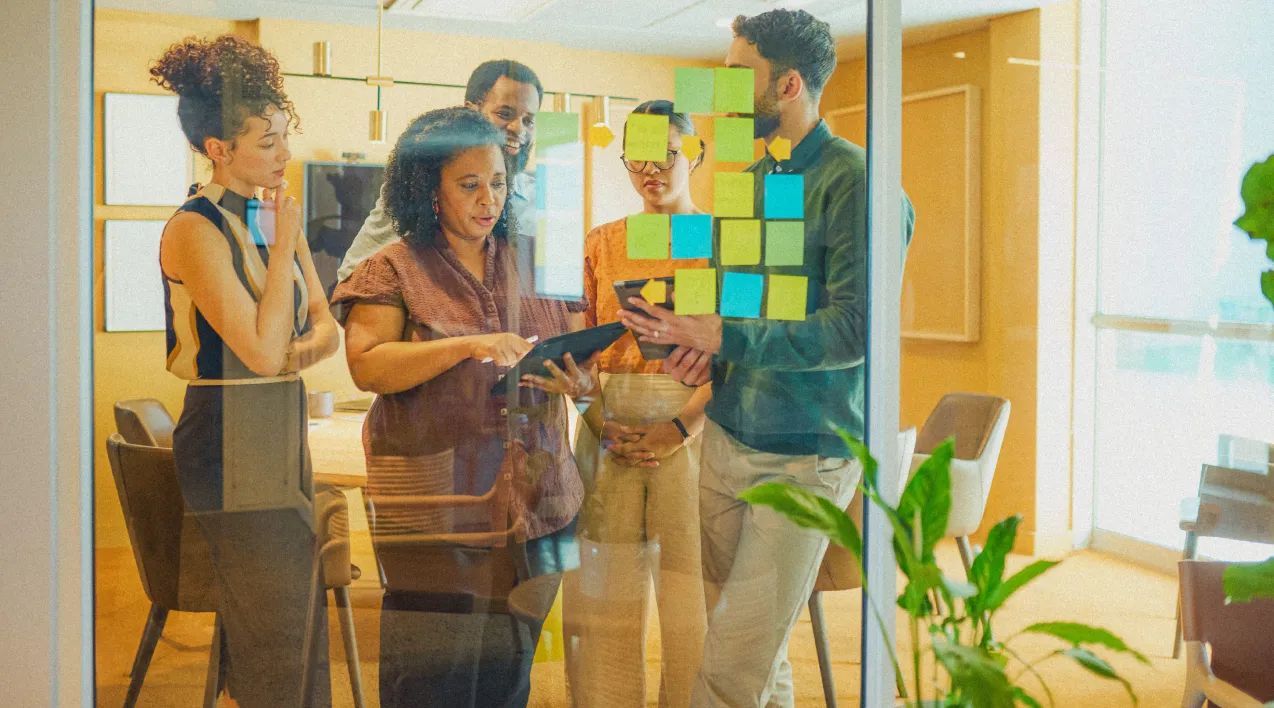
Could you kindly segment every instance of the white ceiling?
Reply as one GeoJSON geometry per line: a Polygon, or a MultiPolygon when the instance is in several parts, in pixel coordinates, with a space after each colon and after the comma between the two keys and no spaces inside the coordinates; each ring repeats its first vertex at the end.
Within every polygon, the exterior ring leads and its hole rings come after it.
{"type": "MultiPolygon", "coordinates": [[[[777,7],[799,7],[830,23],[841,44],[841,58],[860,55],[866,23],[866,0],[644,0],[620,2],[613,0],[398,0],[385,15],[386,27],[445,33],[551,42],[573,48],[631,52],[689,58],[720,59],[730,42],[729,20],[738,14],[753,15],[777,7]]],[[[262,17],[374,26],[377,0],[98,0],[97,6],[150,12],[210,16],[244,20],[262,17]]],[[[976,28],[986,17],[1038,7],[1054,0],[905,0],[902,10],[904,26],[909,29],[928,28],[926,39],[943,34],[954,34],[976,28]]]]}

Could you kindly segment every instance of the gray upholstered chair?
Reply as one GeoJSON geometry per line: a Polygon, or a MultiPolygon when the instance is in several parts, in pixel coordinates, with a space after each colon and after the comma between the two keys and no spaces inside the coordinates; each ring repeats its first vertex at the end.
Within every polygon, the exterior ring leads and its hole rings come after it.
{"type": "Polygon", "coordinates": [[[945,536],[955,538],[967,574],[972,562],[974,554],[968,537],[976,532],[981,525],[1009,419],[1011,407],[1009,400],[995,396],[967,393],[952,393],[944,396],[927,418],[918,435],[911,465],[911,476],[929,458],[934,450],[949,437],[954,437],[955,454],[950,466],[952,507],[945,536]]]}
{"type": "Polygon", "coordinates": [[[1270,657],[1274,655],[1274,600],[1259,599],[1249,603],[1226,603],[1222,580],[1227,563],[1192,561],[1182,561],[1179,565],[1179,576],[1183,625],[1187,663],[1185,692],[1182,708],[1201,708],[1205,701],[1218,708],[1259,708],[1274,700],[1274,671],[1270,671],[1270,657]]]}
{"type": "MultiPolygon", "coordinates": [[[[108,440],[108,453],[143,587],[152,604],[132,669],[124,708],[135,705],[169,612],[216,612],[216,596],[210,550],[187,509],[178,486],[171,447],[174,422],[164,404],[151,398],[116,402],[114,409],[118,432],[108,440]]],[[[351,562],[348,529],[348,503],[342,493],[328,489],[314,496],[325,587],[333,592],[340,620],[355,708],[363,708],[364,700],[349,585],[362,574],[351,562]]],[[[219,618],[215,622],[204,705],[213,706],[225,686],[224,651],[219,618]]]]}
{"type": "MultiPolygon", "coordinates": [[[[1181,502],[1179,526],[1186,534],[1183,560],[1194,560],[1197,554],[1198,539],[1202,536],[1268,544],[1274,544],[1274,446],[1222,435],[1220,443],[1219,460],[1224,466],[1203,464],[1201,472],[1198,495],[1181,502]],[[1252,454],[1243,455],[1235,454],[1236,448],[1250,452],[1259,451],[1259,456],[1252,454]]],[[[1173,659],[1180,656],[1182,633],[1179,596],[1177,625],[1173,645],[1173,659]]]]}

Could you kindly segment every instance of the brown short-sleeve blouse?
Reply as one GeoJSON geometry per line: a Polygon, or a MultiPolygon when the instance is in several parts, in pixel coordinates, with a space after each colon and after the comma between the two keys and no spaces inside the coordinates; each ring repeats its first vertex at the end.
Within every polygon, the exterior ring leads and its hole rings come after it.
{"type": "MultiPolygon", "coordinates": [[[[527,538],[538,538],[567,526],[579,510],[584,492],[570,448],[564,399],[521,387],[510,394],[492,395],[491,389],[507,369],[469,358],[429,381],[403,392],[377,396],[364,423],[364,440],[369,461],[368,494],[373,497],[378,484],[376,456],[453,459],[454,487],[449,493],[481,495],[490,490],[498,475],[511,475],[510,517],[527,538]]],[[[586,302],[570,307],[564,302],[520,294],[516,250],[504,240],[488,237],[485,278],[479,282],[442,241],[432,245],[412,245],[404,241],[390,244],[362,263],[333,293],[333,302],[345,313],[358,302],[402,307],[407,317],[402,341],[421,342],[453,337],[509,332],[544,339],[568,332],[568,310],[582,309],[586,302]]]]}

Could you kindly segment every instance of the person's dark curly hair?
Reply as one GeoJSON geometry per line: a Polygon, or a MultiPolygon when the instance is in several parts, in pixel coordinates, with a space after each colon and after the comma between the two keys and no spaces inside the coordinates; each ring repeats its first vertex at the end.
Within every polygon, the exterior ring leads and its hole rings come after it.
{"type": "Polygon", "coordinates": [[[737,16],[732,25],[733,34],[756,46],[759,54],[771,63],[771,75],[773,79],[794,68],[803,79],[810,94],[815,100],[820,96],[836,65],[837,60],[835,44],[828,23],[819,20],[804,10],[775,9],[752,17],[737,16]]]}
{"type": "Polygon", "coordinates": [[[293,105],[284,91],[279,62],[269,51],[238,36],[227,34],[209,40],[189,37],[171,46],[149,69],[153,82],[179,96],[178,115],[183,132],[194,149],[206,156],[205,141],[209,138],[232,140],[246,131],[246,122],[249,117],[263,117],[270,105],[287,115],[291,127],[299,124],[293,105]]]}
{"type": "MultiPolygon", "coordinates": [[[[433,210],[434,197],[440,186],[443,167],[464,151],[485,146],[494,146],[502,157],[505,134],[478,112],[463,106],[433,110],[416,118],[398,139],[387,163],[384,190],[385,209],[398,235],[412,245],[428,245],[434,242],[440,227],[438,217],[433,210]]],[[[508,196],[493,232],[497,238],[507,239],[514,230],[508,196]]],[[[511,190],[511,172],[508,177],[511,190]]]]}

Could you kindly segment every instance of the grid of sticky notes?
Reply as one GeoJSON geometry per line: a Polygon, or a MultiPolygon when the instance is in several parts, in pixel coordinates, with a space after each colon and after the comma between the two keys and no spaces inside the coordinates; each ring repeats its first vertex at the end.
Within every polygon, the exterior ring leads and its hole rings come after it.
{"type": "MultiPolygon", "coordinates": [[[[720,169],[713,174],[713,214],[636,214],[627,219],[628,257],[634,259],[713,259],[717,267],[676,269],[672,295],[675,313],[682,315],[719,313],[722,317],[804,321],[810,300],[810,283],[803,271],[806,253],[803,175],[780,172],[765,174],[720,169]]],[[[729,68],[678,68],[675,72],[675,111],[696,114],[714,114],[711,150],[716,163],[752,163],[756,148],[753,117],[754,76],[751,69],[729,68]]],[[[668,117],[633,114],[627,119],[625,153],[628,160],[666,160],[668,117]]],[[[791,156],[781,152],[781,160],[791,156]]]]}

